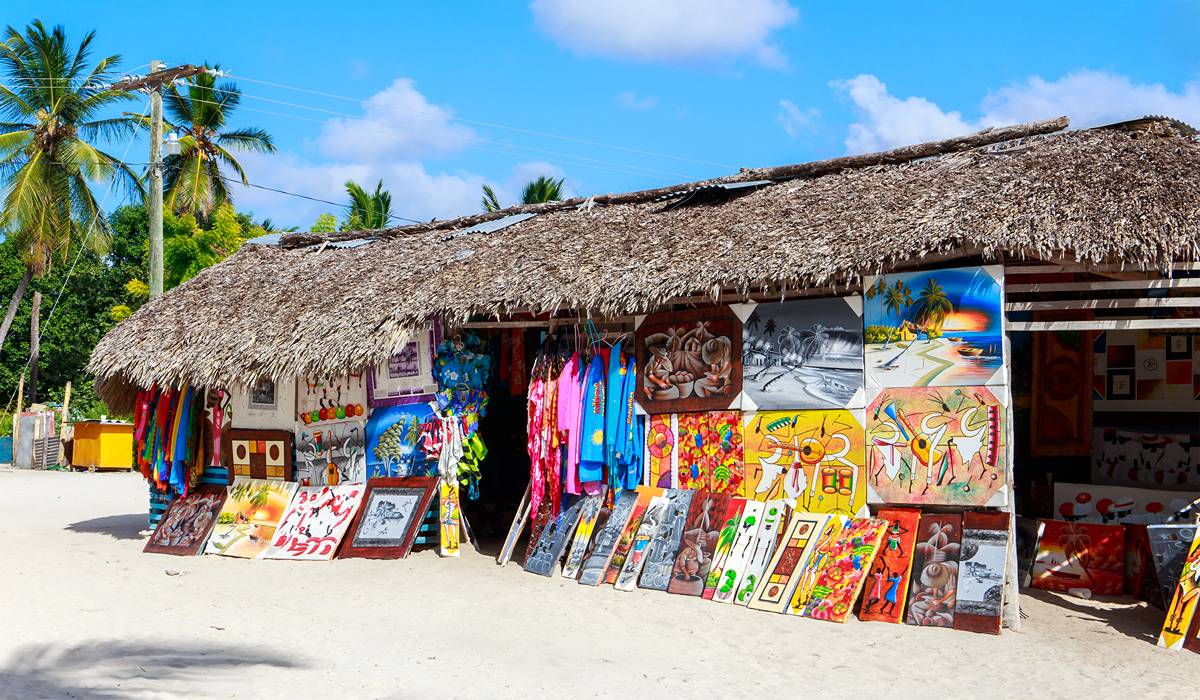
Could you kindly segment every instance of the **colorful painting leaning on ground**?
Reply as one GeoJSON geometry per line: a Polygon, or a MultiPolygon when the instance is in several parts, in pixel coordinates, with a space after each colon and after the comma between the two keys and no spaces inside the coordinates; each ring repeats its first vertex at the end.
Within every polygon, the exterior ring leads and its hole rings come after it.
{"type": "Polygon", "coordinates": [[[271,544],[277,527],[287,508],[297,487],[297,483],[272,480],[238,477],[228,488],[227,498],[217,518],[217,521],[204,553],[243,558],[256,558],[271,544]]]}
{"type": "Polygon", "coordinates": [[[334,557],[351,522],[361,503],[365,487],[361,483],[335,486],[300,486],[274,533],[271,546],[261,554],[264,559],[310,560],[329,560],[334,557]]]}
{"type": "Polygon", "coordinates": [[[864,281],[865,362],[867,386],[879,387],[960,386],[1001,384],[1005,382],[1003,367],[1003,268],[999,265],[870,276],[864,281]]]}
{"type": "Polygon", "coordinates": [[[163,518],[148,540],[143,552],[193,556],[200,553],[215,523],[226,498],[225,486],[202,484],[183,497],[176,498],[171,504],[163,518]]]}
{"type": "Polygon", "coordinates": [[[865,460],[863,410],[809,410],[796,412],[774,411],[744,414],[745,496],[757,500],[784,499],[789,506],[802,511],[854,515],[866,504],[866,480],[863,476],[865,460]]]}

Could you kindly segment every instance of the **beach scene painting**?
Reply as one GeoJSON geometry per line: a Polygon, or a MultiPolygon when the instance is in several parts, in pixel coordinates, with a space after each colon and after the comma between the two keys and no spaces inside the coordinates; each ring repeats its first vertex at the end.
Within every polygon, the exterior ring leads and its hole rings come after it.
{"type": "Polygon", "coordinates": [[[743,410],[785,410],[863,408],[865,404],[863,361],[863,343],[862,298],[857,296],[797,300],[755,305],[743,326],[743,392],[740,403],[743,410]]]}
{"type": "Polygon", "coordinates": [[[867,384],[876,388],[995,385],[1004,383],[1003,362],[1003,270],[1001,266],[972,267],[867,276],[864,285],[864,341],[867,384]]]}

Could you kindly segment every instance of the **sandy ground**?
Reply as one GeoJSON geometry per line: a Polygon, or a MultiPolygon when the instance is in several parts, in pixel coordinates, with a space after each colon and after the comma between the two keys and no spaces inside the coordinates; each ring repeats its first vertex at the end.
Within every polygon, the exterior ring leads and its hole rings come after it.
{"type": "Polygon", "coordinates": [[[1187,697],[1200,670],[1200,656],[1154,647],[1162,613],[1139,603],[1084,601],[1040,592],[1023,596],[1024,630],[996,636],[854,621],[841,625],[765,613],[652,591],[626,593],[527,574],[514,565],[499,569],[492,558],[466,551],[460,560],[442,560],[428,551],[401,561],[348,560],[325,563],[232,560],[213,556],[190,558],[142,554],[147,490],[133,474],[72,474],[0,470],[0,651],[0,698],[280,698],[524,697],[539,691],[570,697],[684,696],[811,696],[876,698],[1187,697]]]}

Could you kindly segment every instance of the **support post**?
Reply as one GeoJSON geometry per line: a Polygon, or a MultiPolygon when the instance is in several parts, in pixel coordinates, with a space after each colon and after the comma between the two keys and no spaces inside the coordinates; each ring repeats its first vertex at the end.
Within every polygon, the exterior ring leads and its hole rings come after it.
{"type": "Polygon", "coordinates": [[[37,403],[38,399],[37,385],[38,381],[38,368],[40,349],[40,309],[42,297],[40,292],[35,291],[33,295],[30,326],[30,357],[29,361],[30,373],[29,390],[30,404],[37,403]]]}
{"type": "MultiPolygon", "coordinates": [[[[1005,424],[1006,456],[1005,460],[1007,505],[1000,509],[1009,514],[1008,548],[1006,560],[1002,616],[1002,625],[1013,631],[1020,632],[1020,589],[1019,570],[1016,543],[1016,510],[1014,458],[1015,446],[1013,396],[1011,369],[1012,345],[1006,321],[1002,312],[1003,344],[1004,364],[1003,368],[1004,382],[1007,395],[1005,412],[1006,416],[1005,424]]],[[[1003,275],[1001,310],[1006,296],[1006,288],[1007,276],[1003,275]]]]}
{"type": "Polygon", "coordinates": [[[61,466],[67,466],[65,444],[63,438],[66,434],[66,430],[69,420],[69,410],[72,388],[72,383],[69,381],[65,384],[62,408],[62,416],[60,424],[59,433],[60,440],[57,464],[61,466]]]}
{"type": "MultiPolygon", "coordinates": [[[[150,121],[149,188],[147,200],[149,223],[149,297],[154,298],[163,293],[163,183],[162,160],[162,82],[156,82],[150,86],[150,121]]],[[[150,63],[151,74],[160,71],[166,66],[163,62],[155,60],[150,63]]]]}

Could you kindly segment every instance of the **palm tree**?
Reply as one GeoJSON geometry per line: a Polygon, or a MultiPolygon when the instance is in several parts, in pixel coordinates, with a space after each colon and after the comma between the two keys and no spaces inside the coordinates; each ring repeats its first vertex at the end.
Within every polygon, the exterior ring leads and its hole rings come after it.
{"type": "Polygon", "coordinates": [[[345,184],[346,192],[350,199],[349,215],[343,228],[350,230],[370,230],[387,228],[390,217],[391,195],[382,189],[382,181],[378,181],[375,193],[369,193],[362,187],[353,181],[348,180],[345,184]]]}
{"type": "MultiPolygon", "coordinates": [[[[903,328],[906,311],[913,303],[910,287],[902,280],[897,280],[892,286],[888,287],[884,295],[884,308],[898,318],[897,329],[903,328]]],[[[883,347],[887,349],[894,333],[889,332],[888,338],[883,347]]]]}
{"type": "Polygon", "coordinates": [[[1,347],[32,277],[41,276],[56,258],[65,260],[74,244],[83,244],[98,252],[107,248],[110,230],[91,189],[91,184],[108,181],[121,184],[131,193],[142,192],[137,176],[120,160],[96,148],[90,141],[134,134],[135,124],[129,117],[97,118],[106,107],[133,97],[105,86],[121,57],[112,54],[90,66],[91,46],[95,33],[90,33],[72,50],[61,25],[48,31],[41,21],[35,21],[22,32],[9,25],[0,44],[0,64],[6,74],[6,84],[0,84],[0,182],[0,191],[6,192],[0,217],[0,229],[16,241],[26,267],[0,327],[1,347]]]}
{"type": "Polygon", "coordinates": [[[947,318],[954,308],[944,289],[934,278],[930,278],[922,289],[914,307],[915,319],[919,325],[939,332],[947,318]]]}
{"type": "Polygon", "coordinates": [[[243,168],[232,151],[272,153],[276,150],[271,137],[265,130],[257,128],[225,129],[227,122],[240,103],[241,93],[232,82],[215,83],[219,65],[189,78],[186,96],[174,84],[165,91],[164,102],[170,120],[163,120],[170,129],[180,132],[180,154],[164,158],[165,206],[177,212],[190,212],[201,218],[207,217],[217,206],[232,202],[226,183],[231,180],[222,173],[222,165],[233,171],[245,187],[249,184],[243,168]]]}
{"type": "MultiPolygon", "coordinates": [[[[555,179],[545,176],[541,176],[528,182],[523,189],[521,199],[522,205],[543,203],[562,200],[564,192],[564,179],[555,179]]],[[[500,203],[494,189],[485,184],[482,188],[483,196],[481,202],[485,211],[490,212],[497,211],[504,208],[500,203]]]]}

